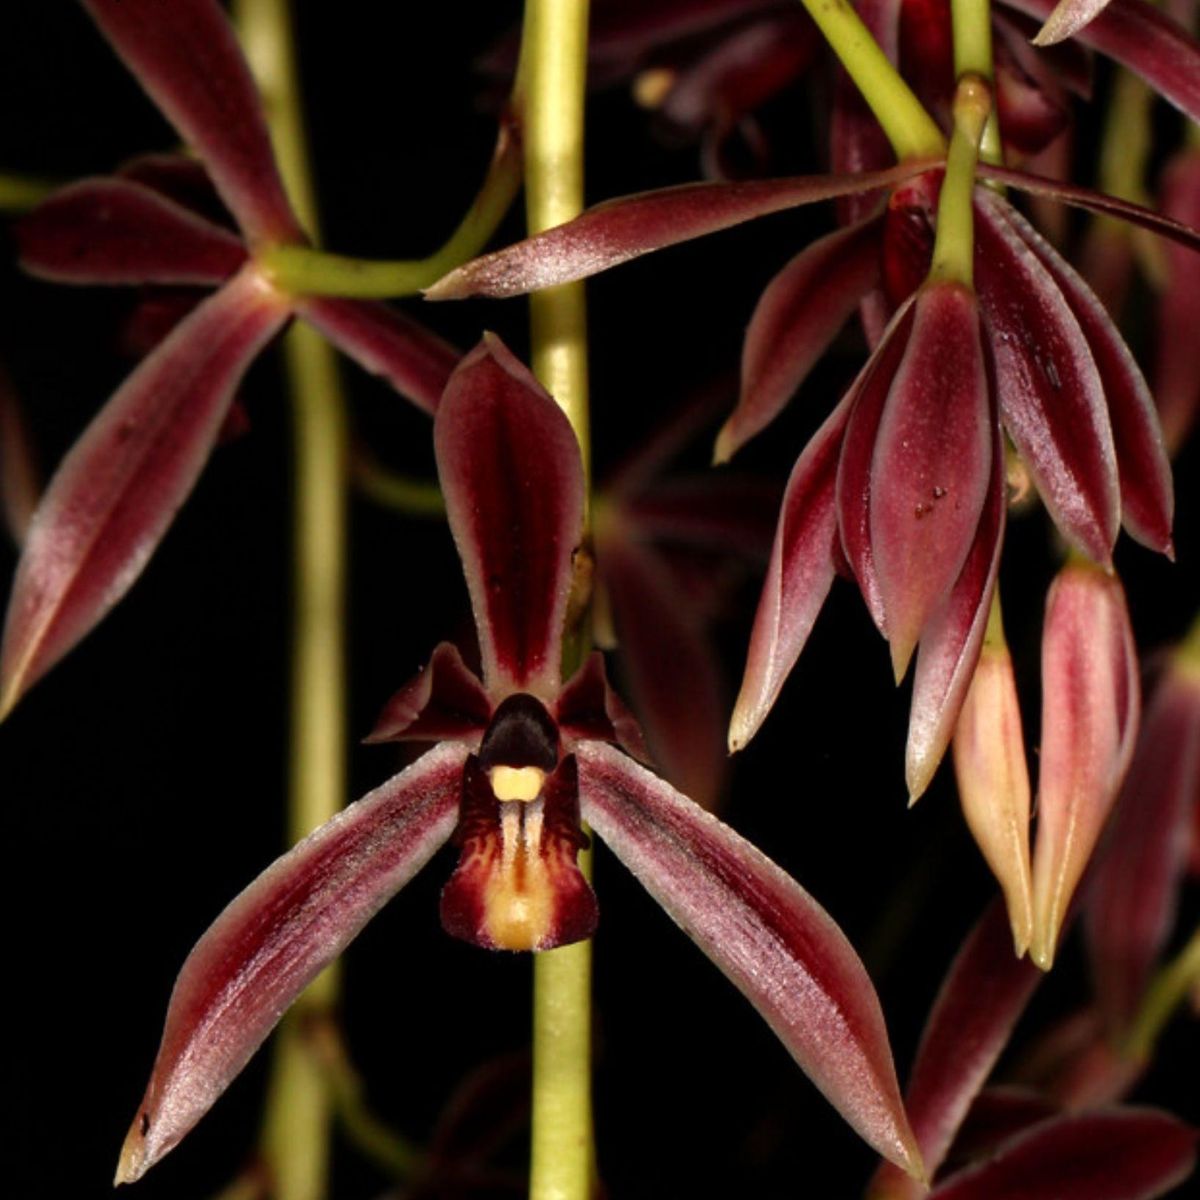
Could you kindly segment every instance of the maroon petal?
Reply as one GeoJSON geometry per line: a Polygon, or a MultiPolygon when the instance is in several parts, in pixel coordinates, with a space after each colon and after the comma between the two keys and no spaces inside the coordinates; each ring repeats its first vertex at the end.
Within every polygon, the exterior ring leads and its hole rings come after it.
{"type": "Polygon", "coordinates": [[[1049,46],[1074,36],[1096,17],[1095,16],[1108,4],[1110,0],[1057,0],[1055,7],[1034,39],[1035,44],[1041,46],[1049,46]]]}
{"type": "Polygon", "coordinates": [[[434,413],[451,374],[461,358],[460,352],[421,325],[383,303],[327,297],[307,297],[297,301],[296,312],[317,328],[340,349],[368,372],[381,377],[401,394],[427,413],[434,413]]]}
{"type": "Polygon", "coordinates": [[[994,419],[975,295],[958,283],[932,282],[918,292],[905,354],[896,370],[880,420],[871,463],[869,537],[896,678],[902,678],[926,620],[945,602],[965,563],[977,534],[992,472],[994,419]]]}
{"type": "Polygon", "coordinates": [[[1017,1135],[1056,1114],[1056,1105],[1037,1091],[1013,1085],[999,1085],[986,1088],[978,1094],[960,1128],[946,1163],[963,1163],[990,1154],[1017,1135]]]}
{"type": "MultiPolygon", "coordinates": [[[[1152,88],[1196,121],[1200,121],[1200,46],[1179,24],[1144,0],[1112,0],[1096,17],[1075,35],[1080,42],[1108,56],[1142,77],[1152,88]]],[[[1006,5],[1038,18],[1048,18],[1058,0],[1003,0],[1006,5]]]]}
{"type": "Polygon", "coordinates": [[[1001,556],[1006,515],[1003,447],[998,427],[993,426],[993,461],[987,501],[969,553],[958,578],[944,604],[931,617],[922,631],[915,670],[906,749],[906,778],[911,804],[924,793],[947,749],[975,671],[987,623],[1001,556]]]}
{"type": "Polygon", "coordinates": [[[1097,866],[1091,879],[1085,925],[1097,1000],[1116,1039],[1126,1033],[1141,1003],[1153,967],[1172,929],[1189,841],[1191,811],[1200,797],[1200,672],[1172,662],[1158,680],[1097,866]]]}
{"type": "Polygon", "coordinates": [[[454,831],[467,748],[451,743],[431,750],[413,765],[334,817],[269,867],[225,909],[193,949],[175,982],[162,1039],[147,1089],[123,1146],[116,1183],[130,1183],[139,1178],[190,1131],[244,1066],[303,988],[344,949],[378,910],[426,863],[454,831]]]}
{"type": "Polygon", "coordinates": [[[251,241],[297,241],[303,236],[290,207],[277,170],[256,87],[228,19],[215,0],[171,0],[168,12],[160,0],[81,0],[115,50],[187,143],[199,153],[223,200],[251,241]]]}
{"type": "Polygon", "coordinates": [[[713,809],[720,798],[728,768],[723,742],[726,707],[715,651],[697,614],[660,559],[631,532],[618,529],[597,541],[597,563],[602,581],[610,596],[624,682],[645,728],[653,758],[661,773],[705,808],[713,809]]]}
{"type": "Polygon", "coordinates": [[[551,699],[558,693],[561,646],[574,552],[582,533],[584,482],[578,445],[567,418],[525,367],[492,334],[485,334],[482,343],[464,358],[447,385],[434,425],[435,452],[450,525],[466,576],[479,637],[485,685],[494,698],[521,690],[551,699]]]}
{"type": "Polygon", "coordinates": [[[6,372],[0,366],[0,518],[16,545],[23,543],[41,492],[40,472],[21,406],[6,372]]]}
{"type": "Polygon", "coordinates": [[[187,154],[170,152],[139,155],[120,164],[112,174],[118,177],[150,189],[197,214],[225,227],[232,225],[232,219],[223,204],[203,163],[187,154]]]}
{"type": "Polygon", "coordinates": [[[921,1175],[921,1161],[901,1102],[884,1021],[873,986],[859,958],[834,921],[799,885],[737,834],[615,748],[587,742],[578,751],[582,816],[668,913],[754,1005],[810,1078],[861,1136],[880,1153],[914,1175],[921,1175]]]}
{"type": "Polygon", "coordinates": [[[1165,1113],[1133,1107],[1051,1118],[1011,1140],[986,1162],[960,1172],[932,1192],[930,1200],[1049,1200],[1154,1200],[1188,1177],[1195,1164],[1196,1134],[1190,1127],[1165,1113]]]}
{"type": "Polygon", "coordinates": [[[814,176],[772,180],[688,184],[615,199],[593,207],[571,221],[501,250],[482,256],[448,274],[425,292],[429,299],[458,299],[470,296],[512,296],[587,277],[653,251],[793,207],[847,195],[879,191],[931,168],[928,162],[908,162],[880,171],[838,176],[814,176]]]}
{"type": "Polygon", "coordinates": [[[837,531],[836,491],[837,469],[842,442],[855,397],[849,392],[805,447],[790,476],[781,509],[769,566],[755,617],[743,679],[730,724],[728,741],[731,752],[742,749],[760,728],[802,650],[834,578],[837,531]]]}
{"type": "Polygon", "coordinates": [[[41,278],[66,283],[99,284],[219,284],[243,265],[247,252],[238,237],[146,187],[126,180],[100,178],[80,181],[55,193],[17,225],[19,260],[25,270],[41,278]]]}
{"type": "Polygon", "coordinates": [[[556,703],[555,714],[566,749],[571,750],[581,740],[598,740],[620,745],[626,752],[643,761],[650,760],[637,720],[609,684],[603,653],[594,650],[582,665],[563,686],[556,703]]]}
{"type": "Polygon", "coordinates": [[[743,344],[741,368],[741,390],[737,408],[723,426],[716,443],[715,461],[726,462],[743,444],[769,424],[786,405],[870,288],[875,286],[879,277],[879,220],[869,220],[818,239],[788,263],[767,287],[756,307],[743,344]]]}
{"type": "Polygon", "coordinates": [[[1006,207],[1003,214],[1049,272],[1069,305],[1089,345],[1104,385],[1119,475],[1123,523],[1133,538],[1153,549],[1173,557],[1172,528],[1174,501],[1171,472],[1155,407],[1146,382],[1129,349],[1099,300],[1071,267],[1016,211],[1006,207]]]}
{"type": "Polygon", "coordinates": [[[121,386],[63,460],[34,517],[14,585],[0,657],[0,715],[8,711],[23,692],[81,639],[131,587],[195,482],[222,427],[236,387],[249,364],[290,315],[285,301],[248,268],[203,304],[168,337],[121,386]]]}
{"type": "Polygon", "coordinates": [[[459,740],[476,749],[492,715],[492,703],[478,678],[465,665],[457,647],[444,641],[436,647],[427,667],[389,700],[365,742],[459,740]]]}
{"type": "Polygon", "coordinates": [[[999,405],[1003,423],[1034,479],[1045,504],[1063,534],[1093,560],[1107,565],[1118,529],[1120,508],[1116,457],[1101,377],[1082,330],[1056,283],[1008,220],[1005,201],[976,189],[976,276],[979,296],[994,355],[999,405]]]}
{"type": "MultiPolygon", "coordinates": [[[[935,1175],[945,1158],[968,1111],[995,1066],[1042,975],[1030,961],[1013,956],[1010,924],[1003,904],[994,902],[968,936],[944,979],[923,1032],[905,1096],[906,1107],[929,1175],[935,1175]]],[[[923,1195],[923,1189],[888,1163],[878,1170],[869,1194],[897,1200],[923,1195]]]]}

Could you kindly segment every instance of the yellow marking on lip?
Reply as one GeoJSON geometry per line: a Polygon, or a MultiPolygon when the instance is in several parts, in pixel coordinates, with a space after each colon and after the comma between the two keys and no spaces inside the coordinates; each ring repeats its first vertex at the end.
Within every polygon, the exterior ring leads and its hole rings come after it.
{"type": "Polygon", "coordinates": [[[534,766],[514,767],[500,765],[491,769],[489,777],[493,793],[497,800],[529,802],[536,800],[541,793],[546,776],[544,771],[534,766]]]}
{"type": "Polygon", "coordinates": [[[532,950],[542,944],[550,934],[556,909],[556,893],[548,866],[539,853],[542,825],[540,809],[519,809],[514,807],[503,811],[501,818],[502,853],[500,861],[487,883],[484,896],[485,922],[488,934],[496,947],[511,950],[532,950]]]}

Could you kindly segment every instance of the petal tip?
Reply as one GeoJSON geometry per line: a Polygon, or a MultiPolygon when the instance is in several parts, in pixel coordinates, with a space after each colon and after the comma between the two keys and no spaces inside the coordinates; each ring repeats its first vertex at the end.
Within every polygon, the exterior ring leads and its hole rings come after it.
{"type": "Polygon", "coordinates": [[[145,1115],[139,1112],[130,1128],[122,1146],[113,1182],[114,1187],[135,1182],[143,1176],[151,1164],[147,1159],[145,1135],[143,1131],[145,1124],[145,1115]]]}
{"type": "Polygon", "coordinates": [[[731,427],[731,421],[726,421],[722,426],[715,440],[712,461],[712,466],[720,466],[729,462],[738,447],[734,433],[731,427]]]}
{"type": "Polygon", "coordinates": [[[455,268],[428,287],[421,290],[422,298],[428,301],[438,301],[463,298],[469,294],[469,290],[464,286],[461,268],[455,268]]]}

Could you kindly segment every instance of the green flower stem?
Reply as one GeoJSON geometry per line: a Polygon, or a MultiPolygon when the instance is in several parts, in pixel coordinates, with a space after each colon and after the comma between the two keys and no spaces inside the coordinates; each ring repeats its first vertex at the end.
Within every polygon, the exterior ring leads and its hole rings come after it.
{"type": "Polygon", "coordinates": [[[2,172],[0,176],[0,212],[19,214],[30,210],[48,196],[58,185],[36,178],[17,173],[2,172]]]}
{"type": "Polygon", "coordinates": [[[936,236],[930,279],[955,281],[971,287],[973,279],[973,194],[980,141],[991,107],[990,87],[981,77],[969,73],[960,79],[954,102],[955,129],[952,137],[939,201],[936,236]]]}
{"type": "MultiPolygon", "coordinates": [[[[594,1159],[591,1102],[591,942],[585,941],[534,956],[532,1132],[529,1193],[532,1200],[587,1200],[591,1192],[594,1159]]],[[[531,234],[571,219],[583,208],[583,162],[588,0],[526,0],[521,58],[526,90],[525,175],[528,226],[531,234]]],[[[531,297],[532,366],[536,375],[565,411],[576,433],[587,476],[590,463],[585,295],[580,283],[544,290],[531,297]]],[[[590,874],[590,858],[580,855],[581,869],[590,874]]]]}
{"type": "MultiPolygon", "coordinates": [[[[1145,205],[1153,203],[1145,188],[1147,166],[1153,142],[1152,121],[1153,92],[1140,78],[1120,68],[1116,72],[1105,120],[1098,169],[1098,182],[1100,190],[1122,199],[1145,205]]],[[[1102,218],[1124,229],[1128,228],[1127,223],[1111,218],[1102,218]]]]}
{"type": "MultiPolygon", "coordinates": [[[[293,413],[294,533],[291,723],[288,836],[294,842],[341,810],[346,800],[344,593],[346,576],[347,436],[344,406],[334,351],[317,332],[298,324],[287,333],[284,346],[293,413]]],[[[319,1200],[327,1194],[333,1104],[327,1082],[307,1042],[305,1024],[336,1006],[340,974],[332,967],[310,985],[283,1024],[275,1046],[261,1146],[274,1200],[319,1200]]],[[[301,222],[316,236],[317,208],[305,137],[288,0],[237,0],[234,13],[248,58],[259,81],[282,174],[301,222]]]]}
{"type": "Polygon", "coordinates": [[[801,0],[834,53],[857,87],[880,124],[899,160],[939,156],[945,151],[945,140],[934,121],[888,59],[848,0],[801,0]]]}
{"type": "Polygon", "coordinates": [[[368,452],[360,450],[355,454],[352,466],[353,482],[359,492],[380,506],[395,509],[411,517],[445,517],[445,501],[439,486],[435,481],[416,479],[390,471],[377,462],[368,452]]]}
{"type": "Polygon", "coordinates": [[[1124,1050],[1127,1056],[1139,1061],[1149,1060],[1157,1040],[1170,1017],[1200,980],[1200,927],[1192,935],[1180,953],[1158,972],[1148,988],[1133,1024],[1124,1050]]]}
{"type": "Polygon", "coordinates": [[[1177,652],[1182,659],[1200,669],[1200,613],[1198,613],[1177,652]]]}
{"type": "MultiPolygon", "coordinates": [[[[990,0],[951,0],[951,13],[955,78],[960,79],[967,74],[977,75],[991,84],[994,72],[991,5],[990,0]]],[[[994,108],[989,112],[980,143],[980,157],[986,162],[1002,165],[1003,157],[997,113],[994,108]]]]}

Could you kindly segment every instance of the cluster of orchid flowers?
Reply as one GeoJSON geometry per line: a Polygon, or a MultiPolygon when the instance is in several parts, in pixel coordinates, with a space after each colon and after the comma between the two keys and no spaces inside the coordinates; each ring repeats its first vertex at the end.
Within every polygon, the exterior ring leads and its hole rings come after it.
{"type": "MultiPolygon", "coordinates": [[[[863,22],[951,137],[898,161],[845,76],[832,87],[831,176],[714,180],[608,201],[568,223],[460,266],[426,292],[431,299],[518,295],[582,278],[644,254],[801,204],[839,200],[839,228],[802,249],[767,286],[746,330],[738,402],[718,434],[714,458],[725,462],[778,416],[855,312],[871,345],[869,359],[800,454],[783,494],[772,545],[763,535],[764,492],[727,475],[704,487],[654,488],[652,476],[680,439],[672,434],[615,474],[585,538],[585,473],[571,424],[527,369],[491,334],[464,356],[385,303],[299,291],[272,267],[279,247],[309,247],[278,174],[251,74],[216,0],[80,0],[197,158],[152,155],[56,192],[16,227],[22,266],[36,276],[67,283],[214,288],[155,343],[60,464],[27,526],[0,653],[0,716],[87,634],[134,584],[231,419],[246,368],[292,317],[305,321],[431,416],[440,487],[467,583],[482,662],[478,675],[448,642],[388,704],[368,740],[434,743],[419,759],[282,856],[229,905],[189,955],[172,995],[160,1049],[120,1159],[118,1183],[136,1180],[185,1136],[247,1062],[296,997],[445,842],[460,854],[440,901],[445,930],[483,948],[542,951],[591,936],[600,910],[576,858],[593,831],[753,1004],[828,1100],[883,1158],[871,1196],[953,1196],[1157,1196],[1191,1171],[1195,1138],[1179,1121],[1145,1109],[1078,1110],[1124,1097],[1146,1056],[1118,1058],[1110,1047],[1134,1034],[1186,872],[1200,870],[1200,654],[1182,646],[1163,661],[1142,722],[1138,656],[1112,554],[1120,528],[1153,551],[1173,555],[1170,459],[1200,408],[1200,374],[1183,353],[1188,314],[1199,314],[1200,171],[1194,149],[1171,165],[1161,212],[1055,178],[1073,96],[1089,88],[1087,46],[1111,55],[1200,121],[1200,44],[1142,1],[1016,0],[994,15],[995,75],[955,74],[948,4],[863,0],[863,22]],[[902,1099],[879,1001],[864,966],[833,920],[796,882],[710,812],[723,762],[713,737],[720,687],[657,538],[718,551],[763,549],[768,565],[727,745],[740,751],[766,721],[839,574],[854,583],[889,647],[896,681],[914,673],[905,776],[915,802],[951,747],[966,821],[1005,894],[962,949],[940,994],[902,1099]],[[1156,371],[1160,407],[1096,291],[1006,198],[1006,187],[1089,209],[1162,235],[1170,246],[1156,371]],[[1068,550],[1045,604],[1036,839],[1030,848],[1032,791],[997,585],[1008,507],[1034,488],[1068,550]],[[984,1088],[1001,1051],[1075,912],[1082,911],[1097,987],[1086,1030],[1023,1090],[984,1088]],[[564,679],[564,646],[592,601],[601,645],[615,626],[647,739],[593,651],[564,679]],[[1087,1152],[1087,1175],[1056,1178],[1050,1166],[1087,1152]]],[[[760,167],[771,153],[754,111],[818,59],[817,27],[790,1],[672,0],[654,11],[598,0],[592,66],[597,83],[633,79],[638,98],[702,144],[710,174],[732,171],[734,135],[760,167]]],[[[505,72],[513,56],[500,46],[488,65],[505,72]]]]}

